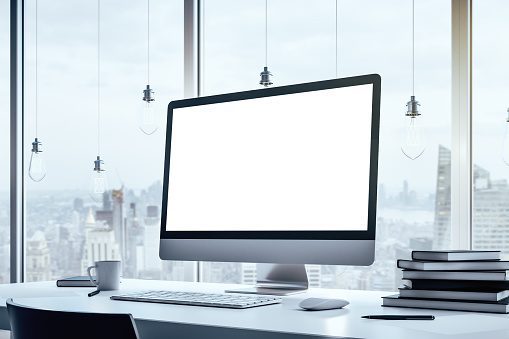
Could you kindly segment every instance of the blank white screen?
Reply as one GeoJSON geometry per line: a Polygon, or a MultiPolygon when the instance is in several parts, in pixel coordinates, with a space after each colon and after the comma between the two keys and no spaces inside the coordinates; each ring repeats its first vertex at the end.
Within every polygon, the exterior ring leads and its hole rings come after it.
{"type": "Polygon", "coordinates": [[[373,85],[369,84],[324,90],[174,109],[173,116],[170,169],[168,189],[167,223],[167,231],[275,231],[367,230],[370,156],[372,100],[373,85]]]}

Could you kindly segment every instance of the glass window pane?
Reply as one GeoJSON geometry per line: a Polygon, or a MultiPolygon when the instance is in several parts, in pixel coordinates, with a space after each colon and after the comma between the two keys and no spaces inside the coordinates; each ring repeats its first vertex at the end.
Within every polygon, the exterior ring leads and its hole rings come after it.
{"type": "Polygon", "coordinates": [[[36,136],[42,144],[42,153],[46,166],[46,176],[39,182],[32,181],[26,173],[26,268],[28,281],[51,280],[69,276],[86,274],[86,268],[96,260],[119,259],[123,260],[123,276],[127,278],[173,278],[171,270],[163,270],[163,264],[158,255],[159,231],[164,155],[166,107],[169,101],[183,97],[183,1],[150,0],[150,83],[148,79],[147,1],[101,1],[100,16],[100,71],[98,67],[98,15],[97,2],[58,0],[38,3],[36,32],[35,1],[29,1],[26,6],[25,115],[25,162],[30,164],[32,143],[36,136]],[[153,111],[159,128],[151,135],[144,134],[139,127],[139,117],[142,111],[144,90],[148,84],[154,92],[155,104],[153,111]],[[94,203],[89,193],[95,158],[100,154],[109,186],[103,203],[94,203]]]}
{"type": "MultiPolygon", "coordinates": [[[[378,222],[376,260],[374,264],[368,268],[309,265],[308,272],[313,286],[343,288],[395,290],[401,283],[395,259],[408,257],[413,249],[441,249],[450,247],[450,184],[451,2],[435,0],[415,4],[415,99],[420,101],[427,142],[426,151],[413,162],[401,152],[401,138],[405,131],[404,118],[407,102],[412,94],[412,2],[401,0],[388,4],[380,1],[345,2],[338,0],[337,17],[337,39],[338,53],[336,59],[336,2],[274,0],[268,2],[267,63],[275,86],[334,78],[365,74],[378,73],[382,78],[382,94],[380,144],[378,222]]],[[[265,65],[265,3],[260,1],[242,2],[227,0],[220,0],[205,4],[204,77],[205,95],[260,88],[260,73],[265,65]]],[[[249,264],[203,263],[203,277],[208,281],[226,281],[251,283],[254,279],[253,265],[249,264]]]]}
{"type": "Polygon", "coordinates": [[[509,69],[506,58],[508,51],[506,46],[493,39],[495,33],[500,36],[507,36],[509,32],[509,24],[503,14],[509,10],[509,3],[502,0],[473,1],[473,83],[472,90],[473,120],[472,124],[473,130],[472,144],[473,150],[473,243],[474,249],[501,250],[505,259],[509,259],[509,188],[508,184],[509,154],[509,142],[507,124],[509,102],[507,95],[509,84],[507,80],[509,73],[509,69]]]}
{"type": "Polygon", "coordinates": [[[0,146],[0,157],[4,160],[0,170],[0,271],[0,283],[9,283],[10,279],[10,216],[10,202],[9,198],[10,180],[10,166],[9,168],[10,150],[9,146],[10,138],[10,92],[9,88],[10,84],[10,19],[9,15],[10,11],[9,1],[3,0],[0,3],[0,102],[0,146]]]}

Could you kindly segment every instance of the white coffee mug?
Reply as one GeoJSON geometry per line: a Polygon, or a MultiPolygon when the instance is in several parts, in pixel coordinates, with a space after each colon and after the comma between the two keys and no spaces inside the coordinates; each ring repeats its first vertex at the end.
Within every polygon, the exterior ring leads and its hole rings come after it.
{"type": "Polygon", "coordinates": [[[121,261],[96,261],[94,266],[91,266],[87,268],[88,277],[92,283],[96,286],[98,291],[118,290],[119,288],[121,272],[121,261]],[[96,272],[96,280],[94,281],[91,274],[91,270],[95,268],[96,272]]]}

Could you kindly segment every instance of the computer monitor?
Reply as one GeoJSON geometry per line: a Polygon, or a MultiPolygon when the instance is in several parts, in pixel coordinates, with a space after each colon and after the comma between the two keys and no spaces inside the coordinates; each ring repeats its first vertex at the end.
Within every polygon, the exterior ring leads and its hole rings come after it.
{"type": "Polygon", "coordinates": [[[304,264],[343,265],[371,265],[374,260],[377,194],[377,174],[379,143],[380,76],[375,74],[173,101],[168,106],[167,129],[160,241],[160,259],[167,260],[269,263],[289,265],[258,268],[260,284],[297,290],[307,288],[304,264]]]}

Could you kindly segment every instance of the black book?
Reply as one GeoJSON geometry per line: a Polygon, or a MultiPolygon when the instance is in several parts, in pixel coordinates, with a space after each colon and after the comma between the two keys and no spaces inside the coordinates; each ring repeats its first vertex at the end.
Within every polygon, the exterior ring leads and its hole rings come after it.
{"type": "Polygon", "coordinates": [[[427,270],[440,271],[478,271],[501,270],[509,270],[509,261],[438,261],[427,261],[407,260],[399,259],[397,263],[398,268],[418,270],[429,271],[427,270]]]}
{"type": "Polygon", "coordinates": [[[403,279],[402,281],[403,285],[411,289],[428,290],[473,291],[494,291],[509,290],[509,281],[473,281],[451,280],[429,280],[411,279],[413,280],[403,279]]]}
{"type": "Polygon", "coordinates": [[[479,312],[498,313],[509,313],[509,298],[503,299],[499,301],[478,301],[456,300],[434,299],[426,299],[404,298],[397,295],[389,295],[391,296],[382,297],[383,301],[383,306],[402,307],[415,308],[436,309],[479,312]]]}
{"type": "Polygon", "coordinates": [[[405,298],[430,299],[442,299],[465,300],[494,301],[498,301],[509,297],[509,290],[491,291],[472,291],[450,290],[426,290],[420,289],[400,288],[400,297],[405,298]]]}
{"type": "Polygon", "coordinates": [[[441,251],[412,251],[412,259],[416,260],[437,261],[464,261],[487,260],[500,260],[500,251],[487,251],[465,250],[443,250],[441,251]]]}
{"type": "MultiPolygon", "coordinates": [[[[76,277],[72,277],[63,279],[59,279],[56,283],[58,287],[95,287],[90,280],[88,276],[74,276],[76,277]]],[[[97,278],[94,276],[91,277],[95,280],[97,278]]]]}
{"type": "Polygon", "coordinates": [[[407,270],[403,270],[403,279],[422,279],[445,280],[466,280],[473,281],[504,281],[509,280],[509,270],[493,271],[427,271],[407,270]]]}

